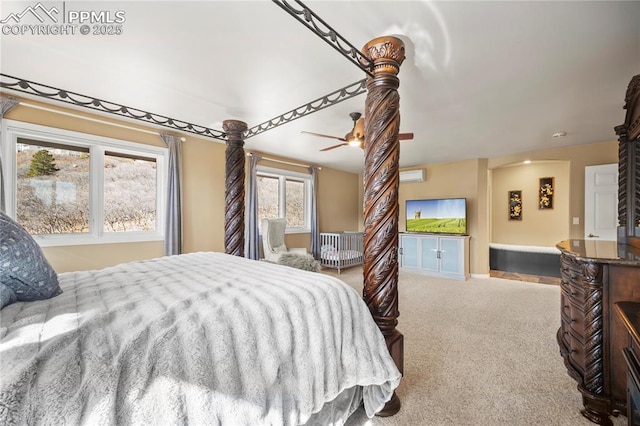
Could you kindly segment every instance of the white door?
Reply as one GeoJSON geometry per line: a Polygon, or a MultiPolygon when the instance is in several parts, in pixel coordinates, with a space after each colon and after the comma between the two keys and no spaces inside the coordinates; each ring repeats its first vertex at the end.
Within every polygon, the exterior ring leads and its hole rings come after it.
{"type": "Polygon", "coordinates": [[[585,239],[589,239],[610,240],[615,241],[617,238],[618,216],[618,163],[585,167],[585,212],[584,225],[585,239]]]}

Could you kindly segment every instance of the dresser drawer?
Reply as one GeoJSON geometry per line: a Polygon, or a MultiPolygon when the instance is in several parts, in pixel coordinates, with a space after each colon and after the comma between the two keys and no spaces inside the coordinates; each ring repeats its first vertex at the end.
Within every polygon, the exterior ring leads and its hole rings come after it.
{"type": "Polygon", "coordinates": [[[578,304],[583,305],[585,304],[586,300],[585,294],[585,290],[583,286],[581,281],[577,282],[571,282],[569,286],[569,293],[571,300],[578,304]]]}
{"type": "Polygon", "coordinates": [[[631,352],[635,358],[636,360],[640,360],[640,344],[634,339],[630,338],[631,343],[630,341],[629,347],[631,352]]]}
{"type": "Polygon", "coordinates": [[[585,362],[584,343],[582,339],[570,332],[571,343],[569,357],[572,365],[578,370],[581,375],[584,375],[585,370],[585,362]]]}
{"type": "Polygon", "coordinates": [[[585,331],[585,316],[583,311],[581,307],[579,307],[572,303],[569,303],[570,307],[570,322],[571,328],[577,336],[578,335],[581,339],[584,339],[585,331]]]}
{"type": "Polygon", "coordinates": [[[572,300],[576,303],[581,304],[585,304],[585,291],[583,286],[581,280],[571,281],[565,281],[564,278],[561,282],[561,286],[562,292],[569,300],[572,300]]]}
{"type": "Polygon", "coordinates": [[[561,344],[562,344],[568,353],[571,349],[571,337],[570,326],[568,322],[562,322],[560,329],[561,344]]]}
{"type": "Polygon", "coordinates": [[[580,338],[584,338],[585,326],[585,317],[582,306],[576,304],[574,300],[563,291],[561,294],[561,322],[568,324],[571,328],[580,338]]]}
{"type": "Polygon", "coordinates": [[[571,315],[570,298],[564,291],[562,292],[561,293],[561,314],[563,318],[571,319],[571,315]]]}

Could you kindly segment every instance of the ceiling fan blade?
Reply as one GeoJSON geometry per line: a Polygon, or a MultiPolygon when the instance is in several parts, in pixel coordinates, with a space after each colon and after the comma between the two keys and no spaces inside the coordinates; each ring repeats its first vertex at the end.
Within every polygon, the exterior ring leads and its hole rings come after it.
{"type": "Polygon", "coordinates": [[[320,150],[321,151],[326,151],[330,150],[343,146],[347,145],[349,144],[345,142],[340,144],[328,147],[320,150]]]}
{"type": "MultiPolygon", "coordinates": [[[[353,133],[354,135],[357,134],[364,136],[365,131],[364,128],[364,118],[359,118],[356,122],[354,126],[353,133]]],[[[398,139],[401,140],[410,140],[414,138],[414,134],[412,133],[399,133],[398,139]]]]}
{"type": "Polygon", "coordinates": [[[411,140],[414,138],[414,134],[412,133],[401,133],[398,135],[398,139],[401,140],[411,140]]]}
{"type": "Polygon", "coordinates": [[[342,141],[346,141],[346,139],[344,138],[334,136],[323,134],[313,132],[303,131],[301,133],[309,134],[317,136],[322,137],[340,140],[342,141]]]}

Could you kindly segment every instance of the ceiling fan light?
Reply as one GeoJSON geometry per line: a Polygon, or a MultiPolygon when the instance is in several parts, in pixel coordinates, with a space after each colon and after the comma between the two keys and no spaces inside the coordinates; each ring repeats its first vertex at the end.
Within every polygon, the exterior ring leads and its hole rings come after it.
{"type": "Polygon", "coordinates": [[[361,145],[361,139],[355,135],[354,136],[353,132],[350,132],[345,135],[345,139],[346,143],[350,146],[356,147],[360,147],[361,145]]]}

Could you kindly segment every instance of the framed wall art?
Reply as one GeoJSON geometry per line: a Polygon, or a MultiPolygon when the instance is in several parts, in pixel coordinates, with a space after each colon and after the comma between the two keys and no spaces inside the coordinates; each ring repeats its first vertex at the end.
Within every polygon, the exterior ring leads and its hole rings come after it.
{"type": "Polygon", "coordinates": [[[522,190],[513,190],[509,192],[509,220],[522,220],[522,190]]]}
{"type": "Polygon", "coordinates": [[[543,177],[539,179],[539,209],[553,209],[554,193],[555,192],[554,185],[554,177],[543,177]]]}

